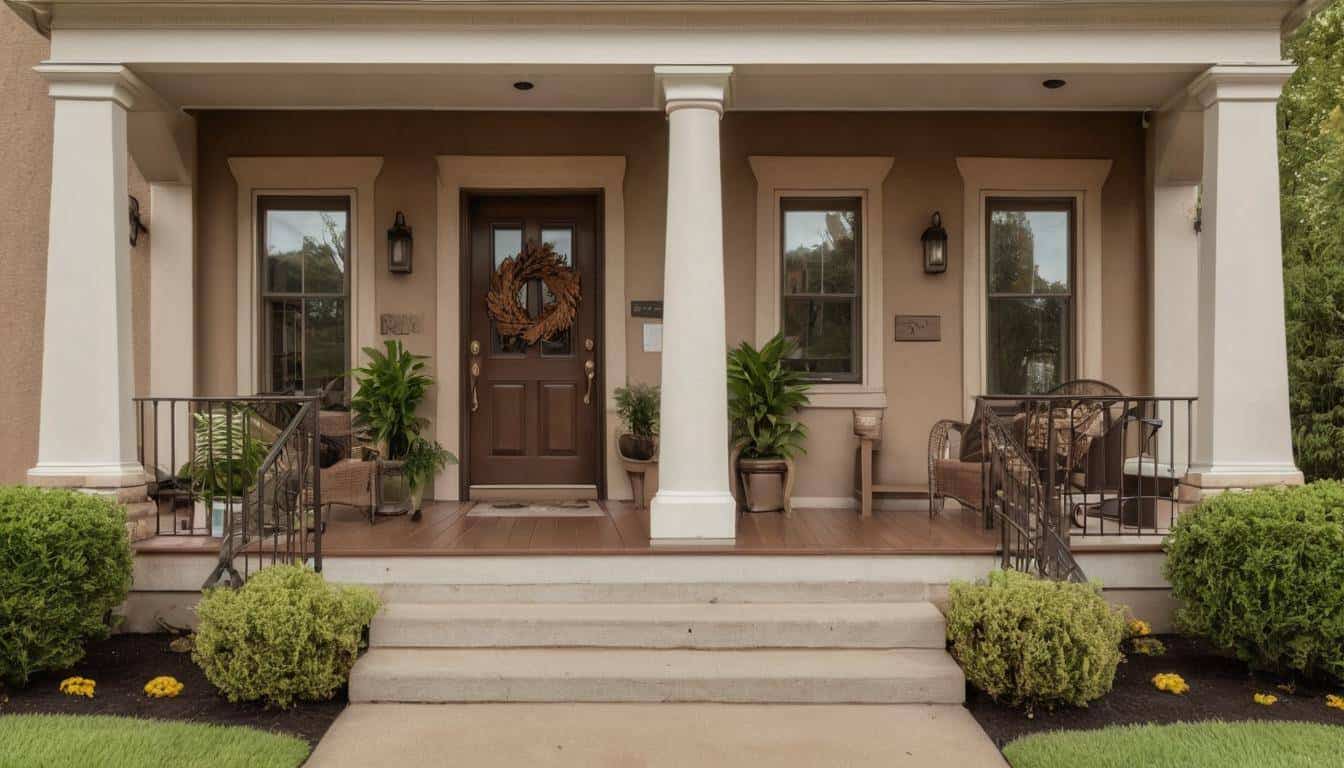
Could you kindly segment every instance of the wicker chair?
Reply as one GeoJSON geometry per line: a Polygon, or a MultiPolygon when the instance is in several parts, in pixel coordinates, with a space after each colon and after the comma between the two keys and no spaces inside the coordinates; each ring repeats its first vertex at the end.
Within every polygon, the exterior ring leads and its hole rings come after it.
{"type": "Polygon", "coordinates": [[[377,490],[381,481],[382,462],[371,447],[362,444],[352,425],[352,414],[347,411],[324,409],[318,413],[319,432],[327,446],[334,444],[339,447],[340,459],[320,470],[321,486],[321,500],[325,520],[332,505],[339,505],[368,511],[370,525],[376,521],[377,490]]]}

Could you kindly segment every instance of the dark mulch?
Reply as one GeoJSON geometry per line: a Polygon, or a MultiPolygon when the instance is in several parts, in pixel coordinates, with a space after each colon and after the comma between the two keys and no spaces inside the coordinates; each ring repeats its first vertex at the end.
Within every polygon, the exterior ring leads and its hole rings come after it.
{"type": "Polygon", "coordinates": [[[347,703],[343,691],[333,701],[299,704],[288,710],[268,709],[259,704],[232,704],[218,694],[189,656],[169,651],[170,634],[125,634],[88,645],[86,657],[69,670],[34,676],[25,688],[0,691],[0,714],[30,713],[101,714],[245,726],[297,736],[315,745],[347,703]],[[171,675],[186,686],[176,698],[151,699],[142,691],[146,682],[159,675],[171,675]],[[91,699],[68,696],[58,691],[59,681],[74,674],[96,681],[96,696],[91,699]]]}
{"type": "Polygon", "coordinates": [[[1293,694],[1275,687],[1292,680],[1271,675],[1250,673],[1240,660],[1220,654],[1201,641],[1163,635],[1168,652],[1162,657],[1148,657],[1132,654],[1119,667],[1112,692],[1085,708],[1064,708],[1053,711],[1036,710],[1030,719],[1024,709],[998,704],[968,686],[966,707],[999,747],[1018,737],[1043,731],[1092,729],[1121,724],[1192,722],[1206,720],[1241,721],[1248,720],[1299,721],[1344,725],[1344,711],[1328,708],[1324,702],[1325,695],[1343,690],[1297,682],[1293,694]],[[1179,696],[1155,690],[1150,678],[1165,671],[1180,674],[1190,686],[1190,692],[1179,696]],[[1254,703],[1252,696],[1259,691],[1280,697],[1272,707],[1254,703]]]}

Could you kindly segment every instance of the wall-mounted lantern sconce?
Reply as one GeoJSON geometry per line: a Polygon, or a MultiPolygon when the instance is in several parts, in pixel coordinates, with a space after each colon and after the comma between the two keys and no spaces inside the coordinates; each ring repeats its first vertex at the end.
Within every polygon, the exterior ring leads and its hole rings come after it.
{"type": "Polygon", "coordinates": [[[921,237],[924,257],[924,272],[932,274],[945,272],[947,265],[947,253],[948,235],[942,225],[940,212],[934,212],[930,226],[923,233],[921,237]]]}
{"type": "Polygon", "coordinates": [[[412,229],[406,225],[405,217],[401,211],[397,211],[393,227],[388,230],[388,271],[395,273],[412,273],[412,248],[413,242],[412,229]]]}
{"type": "Polygon", "coordinates": [[[132,248],[137,245],[140,233],[149,231],[142,221],[140,213],[140,204],[135,196],[129,196],[129,241],[132,248]]]}

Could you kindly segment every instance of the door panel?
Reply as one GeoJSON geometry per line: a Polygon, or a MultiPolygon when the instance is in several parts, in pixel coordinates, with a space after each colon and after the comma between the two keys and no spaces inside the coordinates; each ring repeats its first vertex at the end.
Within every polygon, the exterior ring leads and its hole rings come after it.
{"type": "MultiPolygon", "coordinates": [[[[463,440],[468,449],[465,483],[471,486],[528,484],[597,485],[599,481],[602,407],[598,318],[601,250],[597,239],[595,196],[540,196],[477,196],[467,202],[469,254],[466,273],[468,311],[463,348],[469,351],[464,367],[480,370],[475,382],[476,406],[473,411],[469,390],[463,440]],[[528,345],[518,338],[500,336],[485,307],[491,276],[503,259],[516,256],[526,242],[548,242],[579,273],[581,297],[573,327],[549,341],[528,345]],[[585,363],[594,363],[591,396],[584,402],[590,383],[585,363]],[[472,341],[479,341],[479,355],[471,356],[472,341]]],[[[538,279],[519,291],[519,300],[535,318],[552,298],[538,279]]]]}

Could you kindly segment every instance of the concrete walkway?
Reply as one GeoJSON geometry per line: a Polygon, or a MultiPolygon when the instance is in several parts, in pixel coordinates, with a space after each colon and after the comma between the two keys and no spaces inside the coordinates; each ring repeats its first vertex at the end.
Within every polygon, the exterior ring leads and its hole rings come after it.
{"type": "Polygon", "coordinates": [[[640,768],[666,766],[705,768],[759,766],[922,768],[1005,768],[1005,761],[965,708],[953,705],[750,705],[714,704],[354,704],[341,714],[313,753],[308,765],[323,768],[378,766],[468,766],[478,768],[537,766],[569,766],[589,768],[640,768]]]}

